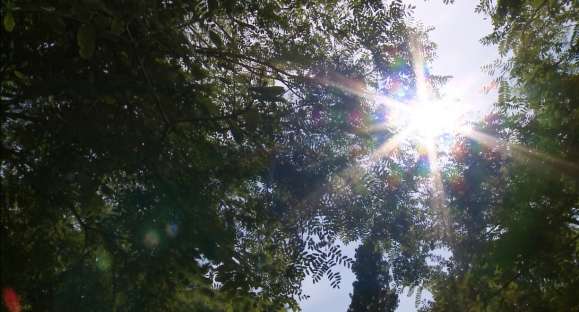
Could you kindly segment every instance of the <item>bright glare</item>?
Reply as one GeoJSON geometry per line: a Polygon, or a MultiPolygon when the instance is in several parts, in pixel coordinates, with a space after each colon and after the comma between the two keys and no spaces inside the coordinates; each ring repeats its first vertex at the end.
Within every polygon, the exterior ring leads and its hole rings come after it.
{"type": "MultiPolygon", "coordinates": [[[[425,148],[431,163],[431,167],[436,167],[436,155],[447,148],[449,143],[455,139],[457,135],[469,132],[469,122],[472,116],[467,115],[474,113],[473,108],[463,101],[458,100],[462,97],[460,93],[464,88],[442,89],[442,96],[428,83],[422,55],[419,48],[415,48],[413,55],[414,71],[416,79],[416,93],[413,99],[402,102],[388,95],[374,95],[377,104],[383,106],[386,115],[380,117],[381,122],[368,130],[373,131],[386,128],[395,135],[384,144],[374,153],[372,158],[383,157],[387,155],[405,142],[418,143],[418,146],[425,148]],[[440,147],[439,142],[445,143],[440,147]]],[[[404,93],[400,93],[397,97],[404,97],[404,93]]]]}
{"type": "Polygon", "coordinates": [[[400,119],[404,124],[400,126],[408,127],[409,135],[418,140],[431,140],[439,137],[443,135],[455,135],[461,131],[466,125],[465,110],[459,101],[450,101],[436,100],[434,101],[421,101],[411,104],[404,112],[405,118],[400,119]]]}
{"type": "Polygon", "coordinates": [[[458,134],[465,131],[468,127],[467,107],[458,100],[442,99],[432,99],[430,100],[418,100],[408,103],[398,103],[395,105],[389,105],[390,109],[386,123],[388,127],[396,132],[404,132],[407,139],[421,143],[431,143],[441,136],[449,136],[453,137],[458,134]]]}

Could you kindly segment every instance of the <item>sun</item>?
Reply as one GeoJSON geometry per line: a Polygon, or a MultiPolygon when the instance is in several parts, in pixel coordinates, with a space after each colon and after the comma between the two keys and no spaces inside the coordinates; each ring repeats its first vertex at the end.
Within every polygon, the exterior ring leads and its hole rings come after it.
{"type": "Polygon", "coordinates": [[[399,134],[399,144],[406,140],[426,146],[432,146],[440,137],[453,138],[468,129],[469,120],[468,116],[469,108],[456,98],[442,97],[443,98],[417,99],[405,103],[389,101],[383,104],[389,107],[384,126],[394,133],[399,134]]]}
{"type": "Polygon", "coordinates": [[[466,109],[459,101],[453,100],[436,99],[428,101],[417,101],[409,104],[404,110],[399,121],[393,123],[400,122],[399,128],[407,127],[409,138],[419,141],[427,140],[431,141],[443,136],[455,136],[467,127],[466,109]]]}
{"type": "Polygon", "coordinates": [[[408,148],[415,156],[418,163],[424,160],[428,161],[426,186],[433,191],[430,205],[442,213],[443,219],[447,219],[448,211],[445,207],[444,202],[445,194],[442,171],[446,157],[440,158],[441,153],[448,154],[457,137],[469,133],[469,115],[473,109],[455,97],[432,97],[420,96],[407,102],[400,102],[385,96],[376,97],[378,105],[383,105],[387,113],[381,124],[377,125],[374,129],[378,131],[387,129],[393,135],[369,156],[374,161],[395,155],[397,150],[408,148]]]}

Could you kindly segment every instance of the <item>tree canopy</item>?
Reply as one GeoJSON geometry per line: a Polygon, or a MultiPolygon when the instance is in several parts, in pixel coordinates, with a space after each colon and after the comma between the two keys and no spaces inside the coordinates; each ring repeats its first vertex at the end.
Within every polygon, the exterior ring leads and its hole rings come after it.
{"type": "Polygon", "coordinates": [[[435,300],[420,309],[430,311],[579,311],[576,289],[579,285],[579,72],[578,5],[573,1],[480,1],[477,10],[492,19],[494,30],[481,42],[498,46],[501,59],[485,68],[496,80],[499,96],[491,114],[457,138],[454,148],[440,156],[416,142],[390,148],[400,135],[384,120],[398,117],[382,98],[404,107],[426,89],[434,95],[447,78],[430,74],[425,68],[435,55],[435,45],[428,39],[428,31],[407,22],[413,7],[398,1],[321,0],[213,1],[7,0],[2,2],[0,73],[2,234],[1,257],[4,308],[8,311],[299,311],[299,301],[309,297],[300,287],[307,275],[316,282],[326,278],[333,287],[341,287],[338,266],[351,267],[356,276],[349,311],[395,311],[402,289],[416,290],[417,307],[423,288],[431,292],[435,300]],[[354,260],[342,254],[340,242],[360,243],[354,260]],[[436,255],[448,249],[450,260],[436,255]]]}
{"type": "Polygon", "coordinates": [[[579,251],[579,190],[577,186],[579,176],[578,99],[579,74],[577,66],[579,48],[577,19],[579,7],[572,1],[481,1],[477,10],[492,17],[494,31],[482,40],[485,44],[497,44],[502,58],[486,68],[496,78],[499,96],[493,112],[480,126],[482,133],[477,141],[467,137],[457,146],[448,186],[455,236],[446,241],[453,253],[446,272],[441,272],[433,281],[434,302],[428,311],[577,311],[579,307],[576,292],[579,281],[578,261],[579,251]]]}
{"type": "MultiPolygon", "coordinates": [[[[201,311],[298,309],[296,300],[303,297],[299,284],[307,273],[318,279],[326,277],[337,287],[341,278],[331,267],[353,263],[334,244],[336,239],[357,240],[372,226],[365,217],[381,206],[364,199],[366,174],[350,170],[377,139],[363,130],[374,107],[359,93],[384,88],[379,82],[392,81],[410,92],[414,86],[411,40],[422,40],[423,53],[430,56],[433,46],[403,21],[409,7],[396,0],[387,4],[379,1],[4,1],[2,39],[2,284],[16,290],[25,310],[188,310],[201,311]]],[[[412,224],[400,208],[391,216],[399,219],[402,227],[412,224]]],[[[402,244],[404,227],[395,230],[402,244]]]]}

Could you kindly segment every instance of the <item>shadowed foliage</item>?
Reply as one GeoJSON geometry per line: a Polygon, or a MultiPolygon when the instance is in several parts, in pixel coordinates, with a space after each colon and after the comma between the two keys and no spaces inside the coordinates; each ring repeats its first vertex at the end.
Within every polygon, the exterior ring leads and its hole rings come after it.
{"type": "Polygon", "coordinates": [[[439,272],[433,283],[434,302],[428,311],[579,311],[579,302],[576,294],[579,283],[579,190],[577,186],[579,174],[579,133],[578,26],[579,6],[573,1],[481,1],[478,10],[492,18],[494,31],[483,39],[484,43],[498,45],[502,58],[486,68],[497,80],[499,97],[492,114],[481,125],[481,131],[500,139],[498,144],[484,144],[467,138],[456,148],[460,155],[453,166],[459,173],[449,185],[455,235],[447,241],[454,255],[448,263],[448,272],[439,272]]]}
{"type": "MultiPolygon", "coordinates": [[[[1,70],[2,84],[2,285],[16,291],[25,311],[79,310],[88,311],[235,311],[297,309],[297,300],[305,297],[299,286],[306,274],[328,278],[337,287],[341,278],[331,267],[352,264],[333,243],[342,236],[355,241],[366,225],[348,211],[335,215],[342,203],[327,199],[337,192],[334,181],[361,158],[364,150],[372,149],[375,140],[363,130],[373,108],[357,91],[367,88],[381,89],[380,83],[389,77],[410,91],[414,84],[409,37],[416,32],[403,23],[408,8],[399,1],[136,1],[53,1],[3,1],[1,70]]],[[[372,209],[350,199],[351,212],[372,209]]],[[[431,53],[433,46],[425,41],[424,52],[431,53]]]]}

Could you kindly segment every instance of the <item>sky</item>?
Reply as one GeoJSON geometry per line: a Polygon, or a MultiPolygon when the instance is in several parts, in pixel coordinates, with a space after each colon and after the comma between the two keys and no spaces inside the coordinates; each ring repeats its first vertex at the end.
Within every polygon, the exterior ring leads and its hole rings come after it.
{"type": "MultiPolygon", "coordinates": [[[[414,19],[426,26],[432,26],[436,28],[429,33],[430,40],[437,44],[437,57],[431,65],[431,72],[440,75],[449,75],[454,76],[441,91],[450,99],[460,101],[461,105],[470,105],[474,111],[473,115],[482,116],[489,111],[497,96],[496,90],[485,94],[482,90],[483,86],[489,85],[491,78],[481,70],[481,66],[488,64],[499,57],[495,46],[482,46],[479,40],[491,31],[491,22],[473,11],[478,1],[474,0],[460,0],[451,5],[444,5],[441,0],[409,0],[405,2],[415,4],[414,19]]],[[[342,282],[339,289],[332,289],[326,278],[314,285],[309,277],[303,282],[303,291],[312,297],[300,303],[303,312],[345,312],[350,302],[349,295],[352,291],[352,282],[356,279],[351,271],[344,267],[338,268],[342,276],[342,282]]],[[[402,293],[397,312],[412,312],[417,310],[414,303],[414,297],[408,297],[402,293]]],[[[356,246],[351,245],[342,247],[344,254],[353,258],[356,246]]],[[[429,294],[423,294],[423,299],[429,299],[429,294]]]]}

